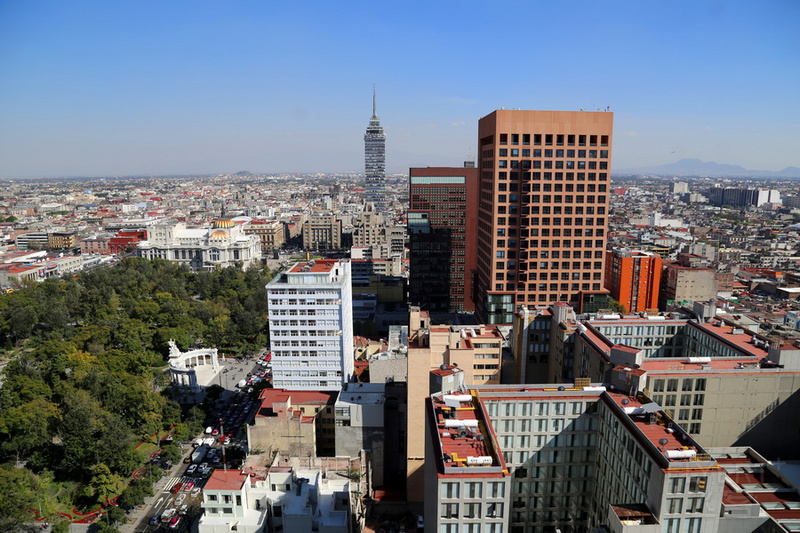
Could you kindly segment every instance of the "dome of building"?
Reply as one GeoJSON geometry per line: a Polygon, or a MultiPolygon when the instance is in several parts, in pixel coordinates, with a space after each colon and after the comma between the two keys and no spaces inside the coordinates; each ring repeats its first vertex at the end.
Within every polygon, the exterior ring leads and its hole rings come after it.
{"type": "Polygon", "coordinates": [[[228,237],[228,234],[224,231],[215,231],[210,235],[210,239],[224,239],[228,237]]]}
{"type": "Polygon", "coordinates": [[[236,224],[231,220],[216,220],[213,224],[214,229],[215,228],[231,228],[236,224]]]}

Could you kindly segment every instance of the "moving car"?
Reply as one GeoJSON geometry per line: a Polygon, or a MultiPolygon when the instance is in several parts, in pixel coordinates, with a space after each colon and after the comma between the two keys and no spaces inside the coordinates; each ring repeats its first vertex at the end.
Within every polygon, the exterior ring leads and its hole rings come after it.
{"type": "Polygon", "coordinates": [[[177,482],[170,490],[171,493],[177,493],[182,488],[183,484],[182,482],[177,482]]]}

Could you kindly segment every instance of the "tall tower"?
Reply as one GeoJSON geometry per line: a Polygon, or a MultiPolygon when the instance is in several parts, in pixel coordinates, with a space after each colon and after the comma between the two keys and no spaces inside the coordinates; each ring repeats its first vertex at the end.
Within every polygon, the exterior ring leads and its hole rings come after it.
{"type": "Polygon", "coordinates": [[[365,145],[365,168],[367,196],[366,200],[373,203],[377,211],[381,213],[385,211],[385,145],[386,137],[376,112],[376,99],[375,90],[373,86],[373,112],[364,137],[365,145]]]}
{"type": "Polygon", "coordinates": [[[479,162],[481,195],[478,207],[478,248],[475,302],[477,313],[486,324],[510,324],[517,305],[546,306],[559,301],[570,302],[580,309],[594,300],[595,295],[608,294],[603,287],[603,263],[608,221],[608,203],[613,112],[497,110],[479,120],[479,162]]]}

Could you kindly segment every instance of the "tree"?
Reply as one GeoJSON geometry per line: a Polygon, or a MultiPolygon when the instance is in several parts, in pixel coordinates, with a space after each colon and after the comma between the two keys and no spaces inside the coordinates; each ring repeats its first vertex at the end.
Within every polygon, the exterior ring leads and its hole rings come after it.
{"type": "Polygon", "coordinates": [[[109,505],[106,509],[107,518],[111,525],[115,526],[119,524],[123,524],[127,523],[127,517],[125,512],[119,507],[114,505],[109,505]]]}
{"type": "Polygon", "coordinates": [[[618,301],[613,298],[609,297],[609,307],[612,311],[623,314],[627,311],[624,305],[618,301]]]}
{"type": "Polygon", "coordinates": [[[44,398],[39,397],[23,405],[9,409],[0,416],[0,435],[5,436],[0,443],[0,449],[16,454],[17,462],[33,450],[48,443],[51,438],[51,432],[58,415],[58,409],[56,405],[44,398]]]}
{"type": "Polygon", "coordinates": [[[8,464],[0,466],[0,531],[9,532],[24,531],[24,523],[31,523],[35,517],[34,508],[38,507],[37,495],[35,489],[34,473],[22,468],[16,468],[8,464]]]}
{"type": "Polygon", "coordinates": [[[176,463],[181,460],[182,455],[177,445],[173,444],[168,444],[163,447],[160,453],[161,458],[171,463],[176,463]]]}
{"type": "Polygon", "coordinates": [[[91,476],[89,486],[92,490],[94,495],[100,503],[105,503],[109,495],[113,495],[116,491],[118,486],[122,480],[120,476],[113,474],[107,465],[102,463],[91,466],[89,469],[91,476]]]}

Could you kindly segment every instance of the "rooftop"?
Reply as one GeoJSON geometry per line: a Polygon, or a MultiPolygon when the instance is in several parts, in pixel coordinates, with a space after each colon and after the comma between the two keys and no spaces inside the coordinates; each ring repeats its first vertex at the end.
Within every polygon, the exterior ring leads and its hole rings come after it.
{"type": "Polygon", "coordinates": [[[248,478],[248,474],[244,474],[239,470],[231,470],[215,469],[212,473],[204,487],[204,491],[213,490],[241,490],[248,478]]]}
{"type": "MultiPolygon", "coordinates": [[[[686,433],[652,402],[642,403],[638,398],[619,393],[607,391],[606,397],[623,411],[638,430],[639,436],[662,456],[667,462],[670,468],[677,467],[677,463],[685,463],[689,461],[706,462],[713,462],[712,458],[686,433]]],[[[715,465],[696,465],[700,468],[719,468],[715,465]]]]}
{"type": "Polygon", "coordinates": [[[319,273],[329,273],[338,262],[338,260],[319,259],[317,260],[313,260],[306,262],[300,262],[295,264],[289,271],[291,273],[302,273],[306,272],[319,273]]]}
{"type": "Polygon", "coordinates": [[[494,438],[486,422],[486,418],[479,400],[468,393],[460,394],[439,394],[431,397],[431,414],[435,419],[435,428],[441,453],[440,459],[442,467],[440,474],[466,475],[477,474],[484,476],[506,476],[508,472],[500,455],[495,451],[494,438]]]}

